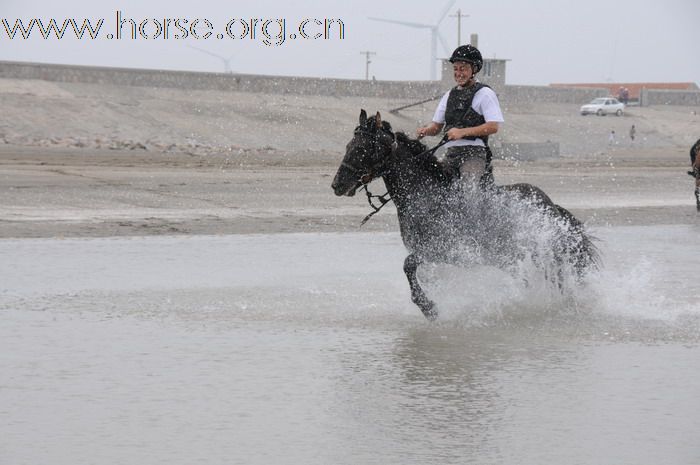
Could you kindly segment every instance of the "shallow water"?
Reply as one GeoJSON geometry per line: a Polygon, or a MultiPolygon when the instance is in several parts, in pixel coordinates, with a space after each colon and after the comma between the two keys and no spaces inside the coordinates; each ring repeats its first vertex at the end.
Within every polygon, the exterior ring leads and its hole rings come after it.
{"type": "Polygon", "coordinates": [[[605,268],[590,277],[585,287],[563,296],[533,279],[527,284],[487,267],[467,271],[437,266],[422,273],[429,291],[442,309],[438,323],[428,324],[411,302],[401,265],[405,254],[398,234],[309,234],[0,241],[0,462],[10,464],[140,463],[343,464],[371,463],[580,464],[700,464],[700,304],[697,298],[698,226],[609,227],[594,231],[599,238],[605,268]]]}

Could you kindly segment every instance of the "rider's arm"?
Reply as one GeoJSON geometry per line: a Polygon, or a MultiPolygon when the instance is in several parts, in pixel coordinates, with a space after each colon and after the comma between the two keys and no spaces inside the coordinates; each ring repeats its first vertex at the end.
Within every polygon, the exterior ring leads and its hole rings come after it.
{"type": "Polygon", "coordinates": [[[488,136],[497,133],[499,128],[499,123],[494,121],[490,121],[474,127],[460,128],[451,128],[447,133],[449,139],[452,140],[460,139],[466,137],[479,137],[488,136]]]}
{"type": "Polygon", "coordinates": [[[438,134],[442,129],[444,125],[443,123],[432,122],[428,125],[423,127],[419,127],[416,131],[417,138],[421,138],[425,136],[433,136],[438,134]]]}

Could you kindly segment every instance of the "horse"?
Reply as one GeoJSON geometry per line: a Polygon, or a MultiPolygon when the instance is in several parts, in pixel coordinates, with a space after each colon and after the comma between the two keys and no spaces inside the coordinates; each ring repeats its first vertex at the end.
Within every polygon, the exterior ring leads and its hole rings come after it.
{"type": "MultiPolygon", "coordinates": [[[[417,271],[423,263],[442,263],[466,266],[471,262],[489,264],[505,270],[528,254],[536,260],[546,261],[553,277],[567,264],[579,276],[598,263],[598,254],[592,237],[587,234],[582,223],[567,210],[556,204],[539,187],[523,183],[501,186],[481,186],[475,189],[464,187],[445,171],[434,155],[422,142],[409,138],[404,132],[393,132],[390,123],[382,120],[379,112],[368,118],[365,110],[361,110],[359,120],[331,186],[337,196],[352,196],[375,179],[382,178],[387,190],[396,207],[402,240],[408,251],[403,267],[411,292],[411,298],[430,322],[438,317],[437,305],[427,297],[418,280],[417,271]],[[532,228],[539,228],[539,224],[526,225],[518,224],[535,221],[541,224],[548,221],[552,239],[544,249],[528,248],[538,239],[532,235],[532,228]],[[520,208],[525,214],[515,214],[515,207],[520,208]],[[515,242],[527,245],[514,248],[515,242]]],[[[371,206],[378,210],[367,190],[371,206]]]]}
{"type": "Polygon", "coordinates": [[[697,140],[690,150],[690,158],[692,170],[687,173],[695,178],[695,188],[694,193],[696,200],[696,208],[699,213],[700,211],[700,155],[700,139],[697,140]]]}

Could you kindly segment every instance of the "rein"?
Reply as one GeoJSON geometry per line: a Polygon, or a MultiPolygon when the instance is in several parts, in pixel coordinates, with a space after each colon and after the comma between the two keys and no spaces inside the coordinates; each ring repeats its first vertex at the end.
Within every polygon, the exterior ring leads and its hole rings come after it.
{"type": "Polygon", "coordinates": [[[384,206],[392,200],[388,192],[382,195],[376,195],[371,193],[367,187],[367,184],[363,184],[363,188],[366,193],[368,202],[373,211],[364,217],[360,224],[362,226],[374,215],[380,211],[384,206]],[[376,206],[373,201],[374,198],[378,199],[381,205],[376,206]]]}
{"type": "Polygon", "coordinates": [[[436,150],[444,145],[449,142],[449,140],[447,134],[445,134],[439,143],[433,147],[422,152],[416,155],[416,157],[420,157],[428,155],[433,155],[436,150]]]}
{"type": "MultiPolygon", "coordinates": [[[[392,199],[387,191],[384,195],[375,195],[370,192],[367,186],[372,180],[382,175],[380,170],[380,173],[373,175],[373,173],[371,172],[360,177],[360,181],[362,182],[362,189],[364,189],[366,194],[369,206],[374,210],[364,217],[360,224],[361,227],[366,223],[388,203],[393,200],[392,199]],[[380,203],[378,206],[374,204],[373,199],[377,199],[380,203]],[[367,182],[364,178],[368,178],[367,182]]],[[[416,155],[416,157],[422,157],[432,155],[439,148],[444,145],[449,141],[446,134],[437,145],[422,152],[416,155]]],[[[398,146],[396,139],[396,135],[394,133],[394,141],[392,147],[391,154],[395,151],[398,146]]]]}

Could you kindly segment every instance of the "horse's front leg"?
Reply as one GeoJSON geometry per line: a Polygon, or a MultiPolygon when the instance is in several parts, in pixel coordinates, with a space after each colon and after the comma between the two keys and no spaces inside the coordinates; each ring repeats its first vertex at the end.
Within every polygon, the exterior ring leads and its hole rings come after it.
{"type": "Polygon", "coordinates": [[[434,321],[438,317],[434,302],[428,299],[418,282],[417,275],[417,268],[422,262],[415,254],[411,254],[406,257],[404,264],[404,271],[408,280],[411,292],[412,301],[418,306],[426,318],[430,321],[434,321]]]}

